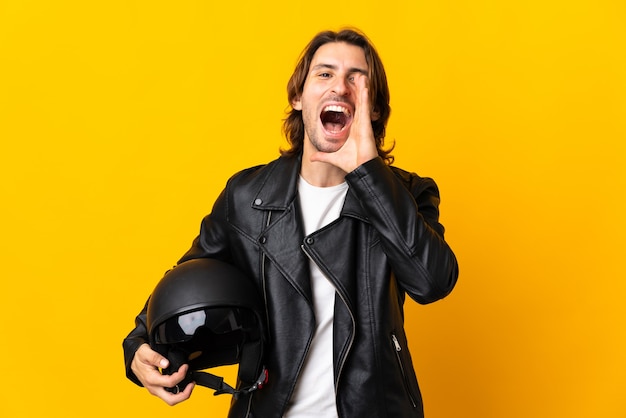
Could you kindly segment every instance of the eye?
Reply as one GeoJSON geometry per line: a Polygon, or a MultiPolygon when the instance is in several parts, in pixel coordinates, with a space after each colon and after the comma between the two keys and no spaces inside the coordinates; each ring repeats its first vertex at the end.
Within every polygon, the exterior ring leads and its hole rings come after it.
{"type": "Polygon", "coordinates": [[[330,78],[331,76],[331,74],[327,72],[323,72],[325,73],[320,73],[319,76],[321,78],[330,78]]]}

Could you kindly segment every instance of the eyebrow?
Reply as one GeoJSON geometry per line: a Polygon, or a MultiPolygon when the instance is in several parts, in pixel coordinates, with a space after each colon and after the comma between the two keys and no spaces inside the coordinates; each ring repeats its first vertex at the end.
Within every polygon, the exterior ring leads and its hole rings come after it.
{"type": "MultiPolygon", "coordinates": [[[[328,69],[336,70],[339,68],[335,65],[322,63],[316,65],[311,68],[311,71],[327,68],[328,69]]],[[[364,69],[356,67],[351,67],[353,68],[349,68],[348,72],[349,74],[354,73],[359,73],[368,76],[368,71],[364,69]]]]}

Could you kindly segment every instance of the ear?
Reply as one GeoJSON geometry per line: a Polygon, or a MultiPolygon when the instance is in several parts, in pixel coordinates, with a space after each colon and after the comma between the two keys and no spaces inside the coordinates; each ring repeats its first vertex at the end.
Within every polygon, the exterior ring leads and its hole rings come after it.
{"type": "Polygon", "coordinates": [[[370,117],[371,121],[377,121],[380,117],[380,112],[377,110],[375,109],[371,111],[371,113],[370,117]]]}
{"type": "Polygon", "coordinates": [[[302,109],[302,103],[300,97],[296,97],[291,103],[292,108],[295,110],[301,111],[302,109]]]}

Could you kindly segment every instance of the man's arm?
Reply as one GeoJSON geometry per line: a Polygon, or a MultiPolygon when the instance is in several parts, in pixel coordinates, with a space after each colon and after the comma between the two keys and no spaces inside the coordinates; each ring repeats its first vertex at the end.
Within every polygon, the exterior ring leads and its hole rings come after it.
{"type": "Polygon", "coordinates": [[[429,303],[445,297],[455,285],[458,275],[458,265],[454,254],[444,239],[444,228],[439,222],[439,192],[434,180],[427,178],[422,178],[410,173],[394,170],[385,164],[381,158],[377,158],[364,164],[346,176],[346,180],[359,199],[370,220],[380,235],[385,252],[400,286],[415,300],[420,303],[429,303]]]}

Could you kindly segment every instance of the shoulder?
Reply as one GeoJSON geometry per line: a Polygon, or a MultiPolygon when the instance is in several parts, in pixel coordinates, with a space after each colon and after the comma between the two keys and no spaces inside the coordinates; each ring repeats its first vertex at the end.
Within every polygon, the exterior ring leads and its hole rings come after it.
{"type": "Polygon", "coordinates": [[[415,192],[422,192],[429,191],[433,194],[439,196],[439,191],[437,185],[433,178],[421,176],[414,172],[410,171],[394,166],[388,166],[398,180],[399,179],[404,186],[408,189],[415,192]]]}
{"type": "Polygon", "coordinates": [[[291,200],[295,192],[300,164],[300,159],[296,157],[286,157],[282,156],[268,163],[248,168],[241,171],[232,176],[227,184],[227,192],[230,202],[249,205],[263,203],[263,207],[267,209],[276,208],[284,208],[291,200]]]}
{"type": "Polygon", "coordinates": [[[285,166],[291,158],[285,157],[278,157],[278,158],[267,163],[258,165],[243,169],[240,171],[232,175],[228,181],[228,185],[231,187],[235,187],[250,186],[250,187],[259,186],[268,181],[269,178],[272,178],[277,175],[276,170],[281,171],[281,168],[285,166]]]}

